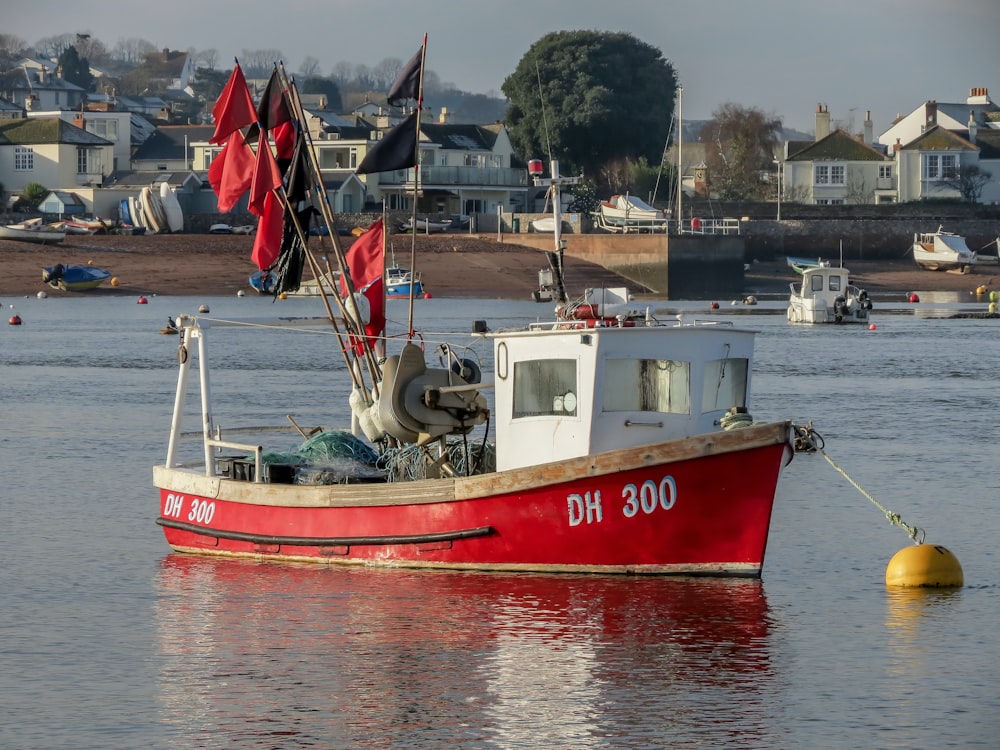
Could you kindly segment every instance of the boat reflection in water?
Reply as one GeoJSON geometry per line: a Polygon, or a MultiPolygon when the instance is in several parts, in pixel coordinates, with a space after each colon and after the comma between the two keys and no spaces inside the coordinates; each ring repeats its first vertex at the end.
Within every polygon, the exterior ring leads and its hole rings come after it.
{"type": "Polygon", "coordinates": [[[416,746],[439,747],[467,743],[506,747],[582,747],[614,745],[628,747],[698,736],[719,748],[737,740],[745,746],[764,746],[771,738],[775,702],[769,638],[770,617],[762,583],[757,580],[524,575],[279,565],[171,554],[161,564],[156,598],[163,723],[185,738],[213,737],[223,746],[254,746],[270,735],[285,735],[299,744],[337,740],[345,747],[387,747],[420,737],[416,746]]]}

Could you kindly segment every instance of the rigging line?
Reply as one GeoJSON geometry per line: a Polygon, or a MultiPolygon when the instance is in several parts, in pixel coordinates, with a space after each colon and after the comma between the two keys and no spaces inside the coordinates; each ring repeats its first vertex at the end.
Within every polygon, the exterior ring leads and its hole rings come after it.
{"type": "Polygon", "coordinates": [[[536,72],[543,123],[546,145],[546,149],[550,163],[552,160],[552,152],[547,119],[544,96],[542,94],[542,85],[539,66],[537,56],[535,62],[536,72]]]}

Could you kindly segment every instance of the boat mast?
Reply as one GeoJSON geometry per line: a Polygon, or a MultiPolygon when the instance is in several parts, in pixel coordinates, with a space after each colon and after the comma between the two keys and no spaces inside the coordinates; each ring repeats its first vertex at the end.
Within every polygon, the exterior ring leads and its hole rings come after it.
{"type": "Polygon", "coordinates": [[[682,108],[683,94],[683,86],[679,84],[677,88],[678,105],[677,120],[677,197],[676,220],[677,233],[682,235],[682,168],[683,112],[682,108]]]}

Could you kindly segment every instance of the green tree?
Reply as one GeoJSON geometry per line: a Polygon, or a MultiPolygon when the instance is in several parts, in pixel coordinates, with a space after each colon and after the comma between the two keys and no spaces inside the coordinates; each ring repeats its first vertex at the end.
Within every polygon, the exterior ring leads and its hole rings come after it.
{"type": "Polygon", "coordinates": [[[50,191],[39,183],[32,182],[25,185],[14,205],[15,210],[35,210],[48,195],[50,191]]]}
{"type": "Polygon", "coordinates": [[[579,171],[596,177],[604,164],[617,160],[645,158],[659,162],[670,122],[677,82],[674,68],[657,49],[626,33],[587,31],[551,32],[533,44],[521,59],[514,73],[507,77],[501,88],[510,102],[506,118],[514,149],[524,158],[558,158],[564,175],[579,171]]]}
{"type": "Polygon", "coordinates": [[[767,115],[757,108],[746,108],[733,103],[725,103],[715,110],[712,118],[701,128],[700,139],[705,145],[705,158],[712,190],[723,200],[761,200],[768,199],[771,189],[763,176],[774,171],[773,159],[780,140],[781,120],[767,115]]]}
{"type": "Polygon", "coordinates": [[[90,66],[88,60],[80,57],[75,46],[71,45],[59,55],[57,65],[62,71],[62,78],[68,82],[76,85],[87,91],[93,90],[94,79],[90,71],[90,66]]]}
{"type": "Polygon", "coordinates": [[[342,99],[339,87],[333,79],[315,76],[306,78],[297,84],[299,91],[303,94],[321,94],[326,95],[328,109],[338,112],[342,110],[342,99]]]}

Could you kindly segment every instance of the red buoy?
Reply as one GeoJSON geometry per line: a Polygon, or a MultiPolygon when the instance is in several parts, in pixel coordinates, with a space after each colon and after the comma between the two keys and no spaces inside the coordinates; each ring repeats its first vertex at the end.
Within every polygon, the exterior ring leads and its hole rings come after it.
{"type": "Polygon", "coordinates": [[[22,320],[19,315],[16,314],[9,318],[9,325],[22,325],[22,320]]]}
{"type": "Polygon", "coordinates": [[[431,299],[432,297],[431,293],[430,292],[426,292],[424,295],[424,298],[427,299],[431,299]]]}
{"type": "Polygon", "coordinates": [[[911,293],[909,296],[908,301],[911,303],[919,303],[919,296],[915,293],[911,293]]]}
{"type": "Polygon", "coordinates": [[[713,302],[710,303],[710,309],[719,309],[719,303],[713,301],[713,302]]]}
{"type": "Polygon", "coordinates": [[[148,302],[147,298],[144,296],[140,296],[137,301],[137,304],[147,304],[148,302]]]}

